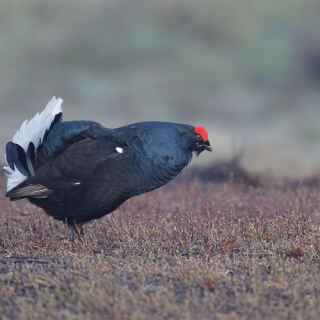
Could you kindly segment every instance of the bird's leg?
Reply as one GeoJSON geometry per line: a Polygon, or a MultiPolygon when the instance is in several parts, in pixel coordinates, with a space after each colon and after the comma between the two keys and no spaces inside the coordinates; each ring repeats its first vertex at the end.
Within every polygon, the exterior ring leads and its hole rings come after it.
{"type": "Polygon", "coordinates": [[[83,224],[79,224],[81,223],[77,224],[75,222],[74,226],[76,230],[77,234],[79,238],[79,239],[83,239],[82,238],[84,235],[84,231],[83,224]]]}
{"type": "Polygon", "coordinates": [[[76,233],[75,228],[73,223],[69,223],[67,224],[68,228],[68,236],[69,240],[73,242],[74,240],[75,242],[76,237],[76,233]]]}
{"type": "Polygon", "coordinates": [[[78,223],[76,226],[76,227],[78,231],[79,236],[79,240],[84,244],[87,245],[87,242],[85,237],[84,236],[84,229],[83,225],[85,224],[82,223],[78,223]]]}
{"type": "Polygon", "coordinates": [[[82,240],[83,231],[82,226],[80,226],[78,227],[76,223],[72,220],[68,220],[67,222],[68,228],[68,236],[70,241],[75,241],[77,237],[81,242],[82,240]]]}

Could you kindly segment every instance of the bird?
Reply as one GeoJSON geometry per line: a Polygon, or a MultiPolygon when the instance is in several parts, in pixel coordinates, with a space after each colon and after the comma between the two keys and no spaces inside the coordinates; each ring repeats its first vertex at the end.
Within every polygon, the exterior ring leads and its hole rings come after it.
{"type": "Polygon", "coordinates": [[[98,219],[114,211],[128,199],[149,192],[166,184],[177,176],[190,162],[194,154],[199,155],[205,150],[212,151],[206,127],[169,122],[152,121],[135,123],[111,129],[104,126],[97,122],[84,120],[63,121],[62,98],[52,97],[44,109],[29,120],[25,120],[9,142],[5,145],[5,164],[3,168],[6,178],[6,196],[12,201],[26,198],[33,204],[41,208],[50,216],[65,223],[68,227],[68,235],[70,240],[81,239],[84,234],[83,225],[92,220],[98,219]]]}

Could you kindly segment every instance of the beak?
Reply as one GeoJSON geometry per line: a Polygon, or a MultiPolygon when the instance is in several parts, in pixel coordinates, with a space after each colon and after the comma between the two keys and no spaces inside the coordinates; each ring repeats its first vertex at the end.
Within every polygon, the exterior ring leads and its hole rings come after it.
{"type": "Polygon", "coordinates": [[[201,140],[203,141],[199,142],[198,143],[195,150],[197,155],[199,156],[204,150],[210,151],[211,153],[212,149],[212,148],[209,141],[205,141],[201,140]]]}
{"type": "Polygon", "coordinates": [[[212,148],[210,144],[209,140],[205,141],[202,145],[202,147],[206,150],[211,152],[212,150],[212,148]]]}

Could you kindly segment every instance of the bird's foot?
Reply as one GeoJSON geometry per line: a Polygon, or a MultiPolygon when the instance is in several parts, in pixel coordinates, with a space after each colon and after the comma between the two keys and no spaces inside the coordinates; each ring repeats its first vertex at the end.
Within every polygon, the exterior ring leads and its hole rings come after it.
{"type": "Polygon", "coordinates": [[[68,222],[68,236],[69,240],[73,242],[77,240],[78,240],[82,243],[84,242],[83,238],[84,234],[83,225],[78,225],[74,222],[68,222]]]}

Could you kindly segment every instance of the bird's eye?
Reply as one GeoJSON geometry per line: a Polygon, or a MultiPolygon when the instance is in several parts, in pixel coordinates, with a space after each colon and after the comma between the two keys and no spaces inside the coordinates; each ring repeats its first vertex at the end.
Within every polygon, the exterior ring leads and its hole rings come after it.
{"type": "Polygon", "coordinates": [[[122,154],[124,151],[125,150],[121,147],[116,147],[115,149],[117,153],[122,154]]]}

